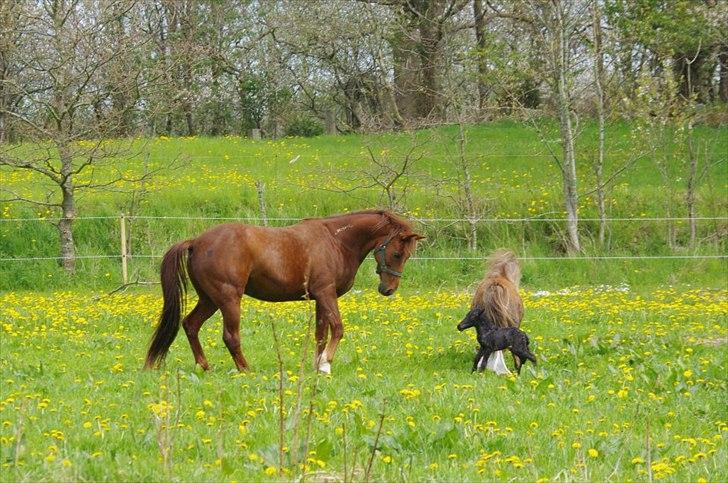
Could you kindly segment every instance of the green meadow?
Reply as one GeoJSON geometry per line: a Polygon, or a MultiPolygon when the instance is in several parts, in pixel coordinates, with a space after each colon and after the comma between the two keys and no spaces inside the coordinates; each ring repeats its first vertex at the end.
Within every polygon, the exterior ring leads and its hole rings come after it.
{"type": "Polygon", "coordinates": [[[6,293],[0,296],[2,392],[0,396],[0,466],[4,481],[275,481],[279,480],[338,481],[459,481],[507,480],[526,481],[725,481],[728,431],[725,376],[727,291],[658,289],[641,295],[616,289],[577,289],[549,293],[525,291],[526,317],[523,324],[539,365],[525,365],[519,377],[469,373],[475,348],[474,334],[454,329],[470,300],[467,292],[426,291],[384,298],[372,291],[349,294],[340,300],[346,331],[330,376],[314,375],[310,326],[313,308],[305,303],[272,304],[247,301],[243,303],[242,346],[253,372],[238,375],[222,342],[220,317],[216,315],[203,328],[199,337],[213,368],[207,374],[197,370],[183,333],[177,338],[162,370],[142,371],[144,351],[162,301],[154,290],[100,297],[76,292],[6,293]],[[282,367],[278,367],[273,330],[278,336],[282,367]]]}
{"type": "MultiPolygon", "coordinates": [[[[155,280],[158,257],[176,240],[192,237],[217,222],[261,217],[255,181],[263,182],[266,211],[272,225],[290,224],[298,219],[388,205],[381,188],[371,186],[382,170],[373,168],[372,155],[383,165],[397,167],[409,153],[412,169],[394,185],[401,214],[421,221],[415,226],[429,238],[419,246],[419,257],[444,257],[456,260],[420,260],[407,266],[418,286],[462,287],[483,273],[479,259],[497,247],[510,247],[523,257],[560,257],[563,253],[564,222],[548,220],[564,218],[560,171],[550,152],[559,149],[555,127],[545,122],[539,130],[516,123],[504,122],[466,128],[464,156],[470,166],[476,211],[484,220],[477,225],[478,250],[467,250],[468,223],[450,220],[465,218],[462,199],[459,138],[457,126],[400,134],[333,136],[254,141],[242,138],[158,138],[111,143],[126,155],[83,175],[79,180],[104,180],[123,172],[128,177],[152,172],[154,176],[142,186],[125,182],[113,191],[79,192],[75,237],[79,255],[97,258],[80,258],[78,275],[68,279],[51,259],[0,263],[0,289],[47,289],[75,287],[112,288],[120,283],[119,214],[138,216],[128,221],[131,278],[146,281],[155,280]]],[[[666,216],[687,217],[684,201],[688,171],[682,144],[669,144],[653,156],[670,160],[672,181],[664,182],[652,157],[646,154],[646,141],[628,124],[616,124],[607,132],[606,177],[627,164],[628,168],[615,178],[606,193],[607,215],[611,218],[645,218],[649,220],[610,221],[605,247],[599,243],[592,163],[596,155],[594,126],[586,126],[578,144],[581,232],[584,256],[685,255],[725,253],[726,220],[698,220],[697,245],[689,249],[687,221],[652,220],[666,216]],[[676,246],[670,249],[666,241],[670,224],[676,232],[676,246]]],[[[526,261],[525,282],[537,286],[568,286],[584,283],[715,284],[723,265],[715,260],[652,259],[648,260],[526,261]]],[[[5,204],[0,220],[0,258],[59,256],[56,228],[46,221],[6,221],[21,218],[53,218],[57,214],[29,205],[5,204]]],[[[699,161],[709,168],[697,189],[697,217],[726,217],[728,130],[707,127],[696,130],[697,144],[706,148],[699,161]]],[[[22,194],[42,197],[51,187],[42,179],[29,172],[0,170],[0,183],[22,194]]]]}

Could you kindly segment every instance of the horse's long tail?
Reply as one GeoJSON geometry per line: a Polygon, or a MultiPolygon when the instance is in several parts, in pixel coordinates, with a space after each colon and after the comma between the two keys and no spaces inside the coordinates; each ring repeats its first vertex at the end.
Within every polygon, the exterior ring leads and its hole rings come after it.
{"type": "Polygon", "coordinates": [[[513,306],[518,296],[510,287],[505,286],[497,282],[490,285],[485,292],[483,296],[483,302],[484,314],[499,327],[518,327],[520,321],[514,312],[513,306]]]}
{"type": "Polygon", "coordinates": [[[187,286],[187,275],[185,267],[185,257],[192,241],[188,240],[173,245],[163,257],[160,269],[163,298],[163,307],[159,322],[151,340],[146,359],[145,368],[149,369],[158,365],[165,357],[179,330],[182,310],[184,304],[187,286]]]}

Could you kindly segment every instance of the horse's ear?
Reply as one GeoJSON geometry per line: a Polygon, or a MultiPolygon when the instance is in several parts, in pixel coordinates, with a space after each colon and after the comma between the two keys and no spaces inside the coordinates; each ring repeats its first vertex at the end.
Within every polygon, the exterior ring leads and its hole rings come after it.
{"type": "Polygon", "coordinates": [[[425,239],[427,237],[414,233],[410,233],[402,236],[403,241],[408,241],[413,239],[418,241],[419,240],[425,239]]]}

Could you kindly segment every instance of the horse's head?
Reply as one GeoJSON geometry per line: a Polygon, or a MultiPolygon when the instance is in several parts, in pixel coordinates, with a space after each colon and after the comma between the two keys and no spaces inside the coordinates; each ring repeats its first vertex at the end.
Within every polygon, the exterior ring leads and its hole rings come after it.
{"type": "Polygon", "coordinates": [[[405,263],[414,250],[417,241],[425,237],[409,231],[403,232],[398,232],[388,237],[379,245],[374,250],[374,257],[377,263],[376,271],[380,278],[378,290],[382,295],[389,296],[393,294],[398,287],[405,263]]]}

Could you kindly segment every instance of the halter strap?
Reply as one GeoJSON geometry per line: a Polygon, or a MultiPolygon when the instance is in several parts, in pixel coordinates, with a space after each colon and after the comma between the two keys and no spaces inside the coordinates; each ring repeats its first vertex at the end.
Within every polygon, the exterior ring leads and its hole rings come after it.
{"type": "Polygon", "coordinates": [[[377,262],[376,272],[377,274],[386,273],[393,276],[398,277],[398,278],[402,276],[402,272],[400,272],[393,270],[387,265],[386,260],[386,250],[387,246],[393,239],[394,235],[391,235],[386,241],[376,248],[374,250],[375,261],[376,259],[376,255],[381,252],[380,258],[377,262]]]}

